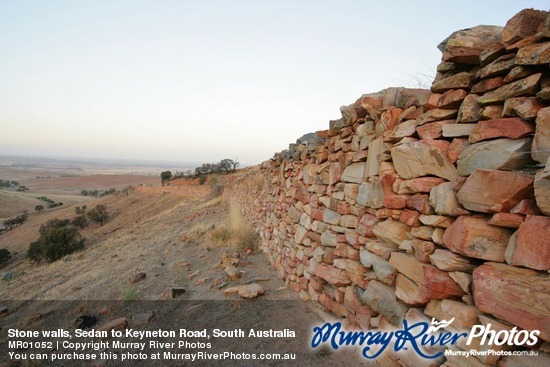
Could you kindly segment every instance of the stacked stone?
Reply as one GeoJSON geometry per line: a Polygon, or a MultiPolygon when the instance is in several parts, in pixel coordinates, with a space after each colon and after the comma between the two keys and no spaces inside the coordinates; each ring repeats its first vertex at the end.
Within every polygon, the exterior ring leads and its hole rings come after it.
{"type": "MultiPolygon", "coordinates": [[[[455,317],[454,328],[467,331],[474,325],[491,323],[493,328],[541,330],[542,350],[550,351],[550,162],[550,17],[548,12],[525,9],[509,20],[505,27],[480,26],[454,33],[440,45],[443,57],[431,90],[393,88],[362,96],[353,104],[341,108],[342,118],[330,122],[329,130],[306,135],[256,170],[258,175],[267,177],[268,185],[251,197],[247,181],[235,183],[226,190],[226,195],[240,206],[261,233],[264,251],[276,267],[281,277],[305,299],[319,303],[353,327],[368,329],[392,324],[399,326],[404,319],[414,316],[449,320],[455,317]]],[[[461,360],[460,366],[495,365],[518,366],[527,360],[487,355],[461,360]]],[[[401,365],[427,366],[434,361],[401,360],[401,365]]],[[[548,365],[543,352],[537,359],[529,360],[529,366],[548,365]]],[[[459,362],[451,359],[437,361],[453,367],[459,362]]]]}

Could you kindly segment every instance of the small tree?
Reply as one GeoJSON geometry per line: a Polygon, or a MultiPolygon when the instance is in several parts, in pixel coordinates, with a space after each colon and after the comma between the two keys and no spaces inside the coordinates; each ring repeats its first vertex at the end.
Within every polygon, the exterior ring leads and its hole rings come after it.
{"type": "Polygon", "coordinates": [[[62,224],[67,222],[60,220],[56,220],[55,222],[49,223],[53,226],[41,226],[40,231],[40,236],[38,240],[31,243],[28,249],[27,255],[31,260],[38,261],[44,258],[50,262],[56,261],[66,255],[83,248],[85,240],[77,231],[75,227],[65,225],[64,227],[62,224]]]}
{"type": "Polygon", "coordinates": [[[104,205],[100,204],[98,205],[97,205],[91,210],[87,213],[88,218],[95,222],[99,223],[102,227],[107,220],[108,218],[108,214],[107,207],[104,205]]]}
{"type": "Polygon", "coordinates": [[[36,207],[35,205],[35,210],[36,212],[40,212],[44,210],[44,206],[42,205],[37,205],[36,207]]]}
{"type": "Polygon", "coordinates": [[[0,248],[0,265],[6,263],[11,259],[11,255],[10,251],[4,248],[0,248]]]}
{"type": "Polygon", "coordinates": [[[165,182],[170,180],[172,178],[172,174],[171,171],[165,171],[161,173],[161,181],[163,187],[165,183],[165,182]]]}

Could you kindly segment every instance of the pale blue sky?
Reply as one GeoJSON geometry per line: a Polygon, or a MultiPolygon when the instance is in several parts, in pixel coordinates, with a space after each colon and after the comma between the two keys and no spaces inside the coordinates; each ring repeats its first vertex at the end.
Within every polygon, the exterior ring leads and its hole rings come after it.
{"type": "Polygon", "coordinates": [[[266,160],[305,133],[328,128],[328,120],[339,117],[339,106],[353,102],[362,94],[393,86],[415,86],[417,74],[433,74],[442,54],[435,47],[453,31],[481,24],[502,25],[522,8],[549,9],[549,1],[274,1],[165,1],[76,1],[32,1],[0,0],[0,154],[138,159],[211,162],[227,157],[251,164],[266,160]]]}

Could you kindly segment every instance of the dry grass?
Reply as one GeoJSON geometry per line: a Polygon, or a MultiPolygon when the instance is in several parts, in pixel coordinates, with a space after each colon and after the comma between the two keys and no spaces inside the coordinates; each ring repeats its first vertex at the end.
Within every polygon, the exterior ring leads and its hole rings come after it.
{"type": "Polygon", "coordinates": [[[258,245],[259,239],[257,234],[254,230],[242,217],[237,209],[231,207],[226,222],[220,225],[210,232],[209,237],[217,246],[226,246],[228,245],[238,250],[243,250],[247,249],[256,250],[258,245]]]}

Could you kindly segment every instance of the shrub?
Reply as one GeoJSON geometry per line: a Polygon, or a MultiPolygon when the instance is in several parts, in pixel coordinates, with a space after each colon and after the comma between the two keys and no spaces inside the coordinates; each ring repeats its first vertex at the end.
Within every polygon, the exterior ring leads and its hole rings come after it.
{"type": "Polygon", "coordinates": [[[11,259],[11,252],[4,248],[0,248],[0,265],[6,263],[11,259]]]}
{"type": "Polygon", "coordinates": [[[84,228],[87,226],[88,222],[86,215],[82,214],[73,219],[71,222],[71,224],[80,228],[84,228]]]}
{"type": "Polygon", "coordinates": [[[40,212],[44,210],[44,206],[42,205],[38,205],[36,206],[35,207],[35,211],[40,212]]]}
{"type": "Polygon", "coordinates": [[[107,207],[105,205],[99,204],[87,213],[88,218],[95,222],[99,223],[102,227],[107,220],[109,215],[107,211],[107,207]]]}
{"type": "Polygon", "coordinates": [[[63,220],[55,219],[47,222],[47,224],[41,226],[39,231],[40,235],[37,241],[32,242],[28,247],[27,255],[31,260],[38,261],[44,258],[49,262],[55,261],[73,252],[83,248],[85,240],[77,231],[75,227],[68,225],[68,220],[63,220]]]}

